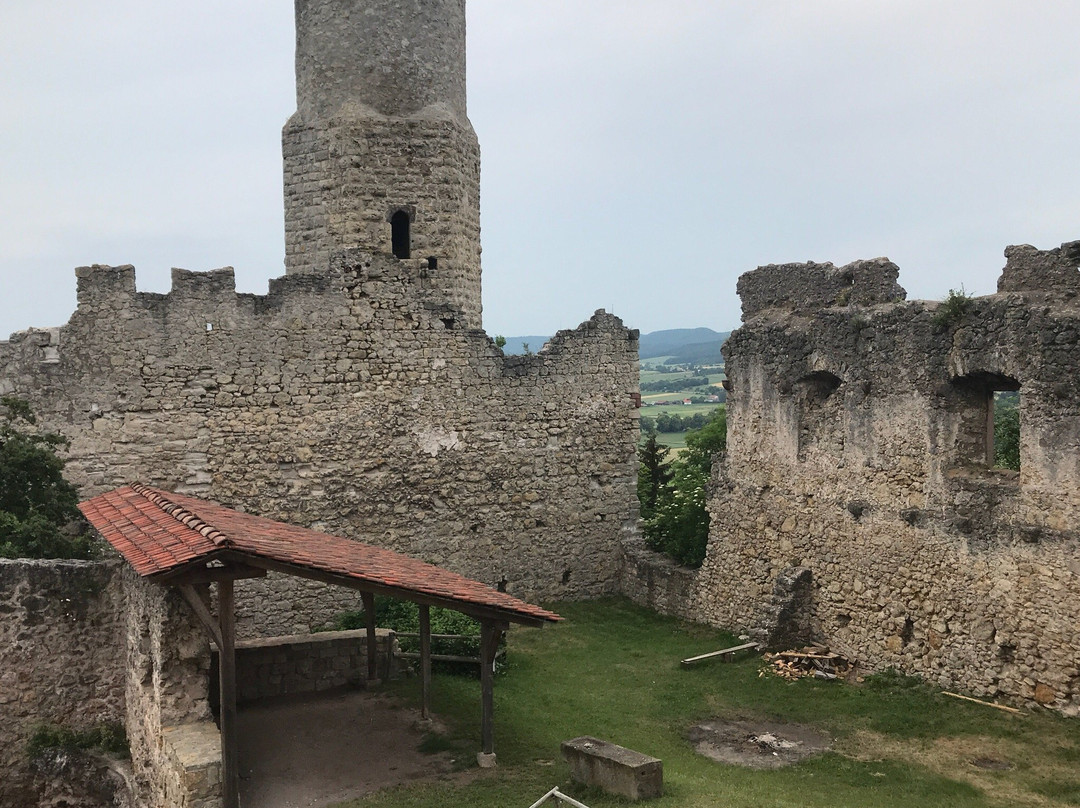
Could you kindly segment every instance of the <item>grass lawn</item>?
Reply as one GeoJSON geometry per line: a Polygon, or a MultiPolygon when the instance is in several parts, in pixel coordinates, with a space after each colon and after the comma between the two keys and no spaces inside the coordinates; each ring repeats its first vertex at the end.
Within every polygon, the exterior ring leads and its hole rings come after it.
{"type": "MultiPolygon", "coordinates": [[[[757,675],[761,662],[757,657],[681,670],[679,659],[734,644],[734,637],[714,630],[661,617],[620,599],[554,605],[567,622],[542,629],[513,629],[509,639],[510,666],[495,679],[497,769],[391,789],[345,805],[355,808],[431,808],[454,805],[475,808],[526,808],[554,785],[594,808],[626,805],[625,801],[573,785],[558,750],[561,740],[591,734],[663,759],[665,796],[648,804],[661,808],[904,806],[1080,806],[1080,723],[1042,712],[1016,715],[948,698],[908,677],[871,676],[861,685],[805,679],[794,683],[757,675]],[[834,738],[833,751],[785,769],[757,771],[721,764],[695,754],[684,734],[695,720],[711,718],[764,718],[813,724],[834,738]],[[1007,771],[982,770],[971,764],[977,757],[1008,761],[1014,767],[1007,771]]],[[[434,709],[449,727],[449,735],[429,738],[430,750],[450,749],[463,764],[471,766],[479,745],[479,684],[470,678],[443,676],[434,679],[434,709]]],[[[416,700],[416,681],[408,680],[387,685],[404,699],[416,700]]]]}
{"type": "Polygon", "coordinates": [[[686,431],[681,432],[665,433],[659,433],[657,437],[659,443],[667,447],[676,453],[686,448],[686,431]]]}

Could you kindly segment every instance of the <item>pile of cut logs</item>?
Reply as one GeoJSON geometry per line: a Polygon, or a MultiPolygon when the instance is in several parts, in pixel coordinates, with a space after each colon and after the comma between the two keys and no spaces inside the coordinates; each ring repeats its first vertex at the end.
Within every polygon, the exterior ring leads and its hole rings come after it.
{"type": "Polygon", "coordinates": [[[806,677],[826,679],[844,678],[853,670],[853,663],[823,646],[808,646],[801,649],[765,654],[764,658],[768,664],[759,672],[759,677],[769,674],[791,681],[806,677]]]}

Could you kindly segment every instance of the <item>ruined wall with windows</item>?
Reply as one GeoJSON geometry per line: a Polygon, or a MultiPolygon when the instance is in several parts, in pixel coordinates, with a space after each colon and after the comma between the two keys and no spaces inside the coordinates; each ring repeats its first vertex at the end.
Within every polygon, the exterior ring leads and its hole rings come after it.
{"type": "Polygon", "coordinates": [[[777,611],[777,582],[798,576],[813,583],[796,604],[807,633],[873,668],[892,666],[984,695],[1031,699],[1069,714],[1080,714],[1080,405],[1080,241],[1050,251],[1010,246],[997,294],[972,299],[955,295],[945,302],[906,301],[896,266],[884,259],[838,267],[812,264],[763,267],[739,279],[745,322],[725,346],[729,383],[727,452],[714,470],[709,548],[688,611],[715,624],[768,634],[777,611]],[[1019,391],[1020,472],[993,467],[994,391],[1019,391]]]}

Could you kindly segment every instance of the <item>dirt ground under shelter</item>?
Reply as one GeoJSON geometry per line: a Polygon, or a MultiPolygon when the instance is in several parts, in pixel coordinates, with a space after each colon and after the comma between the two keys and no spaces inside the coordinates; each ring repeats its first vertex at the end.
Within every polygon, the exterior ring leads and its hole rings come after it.
{"type": "Polygon", "coordinates": [[[240,766],[240,787],[243,804],[271,808],[321,808],[397,784],[446,775],[453,769],[449,753],[428,754],[418,751],[427,731],[418,711],[404,706],[389,696],[376,692],[347,692],[274,700],[239,708],[240,766]]]}

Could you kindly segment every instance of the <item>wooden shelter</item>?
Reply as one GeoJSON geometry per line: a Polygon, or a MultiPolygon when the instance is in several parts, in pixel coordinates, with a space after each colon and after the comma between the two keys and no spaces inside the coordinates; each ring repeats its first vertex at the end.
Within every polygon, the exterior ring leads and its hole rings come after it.
{"type": "Polygon", "coordinates": [[[237,758],[234,580],[261,577],[271,570],[361,591],[367,620],[368,678],[375,678],[375,618],[373,604],[375,594],[416,602],[420,609],[422,707],[425,718],[430,712],[430,605],[461,611],[481,622],[482,755],[493,761],[493,666],[498,644],[509,623],[538,626],[561,619],[558,615],[457,574],[386,549],[236,511],[212,502],[132,483],[79,504],[81,512],[143,579],[179,589],[219,651],[220,723],[222,750],[224,808],[239,806],[237,758]],[[210,613],[209,585],[217,588],[217,615],[210,613]]]}

